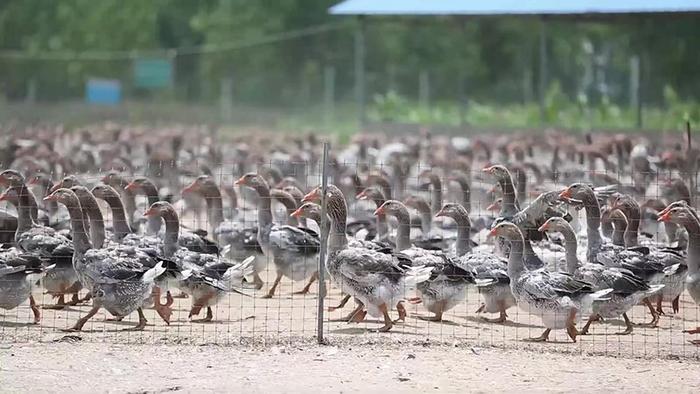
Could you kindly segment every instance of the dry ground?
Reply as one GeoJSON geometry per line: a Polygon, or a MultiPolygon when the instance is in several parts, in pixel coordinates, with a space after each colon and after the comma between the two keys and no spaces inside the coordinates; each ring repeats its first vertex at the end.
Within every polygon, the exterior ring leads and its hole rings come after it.
{"type": "Polygon", "coordinates": [[[622,359],[613,357],[573,355],[472,347],[401,345],[385,343],[381,347],[341,345],[337,346],[320,346],[308,342],[274,346],[251,346],[137,345],[82,343],[43,343],[0,345],[0,385],[5,392],[127,392],[132,393],[181,391],[186,392],[358,393],[413,392],[496,392],[500,391],[551,392],[628,392],[649,393],[662,391],[696,393],[700,390],[699,364],[695,361],[622,359]]]}
{"type": "MultiPolygon", "coordinates": [[[[662,317],[658,328],[653,329],[637,327],[632,335],[623,336],[614,334],[625,329],[621,321],[610,321],[592,326],[592,335],[580,336],[577,343],[571,343],[563,330],[554,331],[550,337],[553,342],[545,344],[524,342],[523,339],[540,335],[543,329],[539,319],[515,308],[509,310],[509,322],[502,324],[492,324],[483,321],[474,313],[481,303],[480,297],[475,291],[469,290],[466,301],[445,315],[446,321],[439,323],[422,321],[416,317],[429,314],[419,305],[409,305],[409,317],[405,323],[397,324],[388,335],[369,332],[381,326],[380,322],[370,317],[363,323],[355,324],[333,321],[348,313],[353,307],[352,301],[342,310],[325,314],[324,333],[330,343],[349,340],[358,343],[381,340],[469,345],[579,354],[598,354],[628,357],[700,359],[700,347],[690,344],[687,340],[699,337],[682,333],[683,329],[695,328],[700,325],[700,309],[686,293],[682,297],[680,314],[672,315],[670,306],[665,309],[669,314],[662,317]]],[[[292,291],[300,289],[303,284],[284,280],[276,297],[272,299],[262,299],[259,291],[254,298],[231,294],[216,306],[214,313],[215,321],[210,323],[192,323],[187,320],[190,299],[176,299],[171,325],[167,326],[158,318],[153,310],[145,310],[150,323],[143,332],[122,332],[123,328],[134,325],[137,318],[135,313],[122,322],[108,322],[106,312],[102,311],[91,320],[80,335],[84,342],[159,344],[212,344],[226,345],[246,342],[283,343],[291,339],[315,337],[317,301],[315,291],[307,296],[291,295],[292,291]]],[[[62,336],[61,329],[68,327],[89,310],[89,305],[73,307],[67,310],[42,310],[43,318],[40,325],[27,325],[31,320],[31,311],[26,303],[18,308],[10,311],[0,310],[0,343],[49,342],[62,336]]],[[[629,317],[636,322],[649,321],[649,315],[645,307],[636,306],[629,317]]],[[[326,305],[336,305],[340,297],[340,292],[332,286],[326,305]]],[[[39,303],[53,303],[50,297],[35,293],[39,303]]]]}
{"type": "MultiPolygon", "coordinates": [[[[699,325],[700,310],[685,293],[679,314],[663,316],[657,329],[637,328],[631,336],[613,335],[624,328],[619,320],[593,325],[593,335],[580,337],[578,343],[571,343],[563,331],[553,332],[552,343],[527,343],[522,339],[541,334],[540,320],[516,309],[509,310],[510,322],[503,324],[485,323],[474,314],[481,301],[476,291],[470,291],[465,302],[446,315],[446,322],[436,323],[416,319],[427,314],[420,305],[409,305],[409,318],[386,335],[369,331],[382,325],[374,319],[358,324],[330,321],[350,312],[352,302],[342,310],[326,314],[324,329],[327,346],[315,345],[317,299],[314,292],[306,296],[290,295],[303,285],[284,280],[277,298],[243,297],[233,293],[216,306],[214,323],[190,323],[187,318],[190,299],[176,299],[172,324],[168,327],[150,310],[145,310],[150,324],[141,332],[125,332],[121,330],[135,323],[135,314],[122,322],[107,322],[104,311],[95,316],[80,334],[61,333],[90,308],[84,305],[64,310],[44,310],[41,325],[28,325],[32,315],[27,304],[0,315],[0,392],[85,392],[94,391],[129,392],[198,391],[294,392],[385,392],[466,391],[503,391],[507,390],[599,392],[603,390],[653,392],[663,389],[675,392],[700,392],[700,348],[687,343],[693,336],[681,332],[699,325]]],[[[644,307],[635,307],[630,318],[638,322],[650,319],[644,307]]],[[[332,287],[326,305],[335,305],[342,295],[332,287]]],[[[40,303],[52,303],[49,297],[34,293],[40,303]]]]}

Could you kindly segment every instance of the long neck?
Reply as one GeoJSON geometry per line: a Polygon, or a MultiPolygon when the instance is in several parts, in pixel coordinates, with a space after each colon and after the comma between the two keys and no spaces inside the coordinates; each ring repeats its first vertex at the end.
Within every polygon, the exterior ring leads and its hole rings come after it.
{"type": "Polygon", "coordinates": [[[20,196],[25,196],[25,200],[29,207],[31,219],[35,222],[39,221],[38,220],[38,207],[36,199],[34,195],[28,187],[24,184],[21,184],[19,192],[20,196]]]}
{"type": "Polygon", "coordinates": [[[459,218],[455,218],[457,225],[457,237],[455,247],[455,251],[457,256],[462,256],[466,254],[471,252],[471,242],[470,237],[471,225],[468,216],[460,216],[459,218]]]}
{"type": "Polygon", "coordinates": [[[587,259],[590,263],[596,261],[596,256],[602,245],[602,238],[600,234],[600,206],[592,190],[591,190],[585,194],[582,200],[584,204],[586,215],[588,246],[587,255],[587,259]]]}
{"type": "Polygon", "coordinates": [[[112,216],[112,224],[114,237],[116,241],[122,240],[124,237],[132,232],[128,224],[125,212],[125,209],[120,198],[116,195],[104,199],[110,207],[112,216]]]}
{"type": "MultiPolygon", "coordinates": [[[[179,232],[179,220],[177,215],[174,211],[172,212],[165,212],[162,214],[162,218],[165,223],[165,234],[164,239],[163,250],[165,257],[172,257],[179,248],[178,244],[179,232]]],[[[161,219],[156,216],[159,221],[161,219]]]]}
{"type": "Polygon", "coordinates": [[[466,181],[460,182],[460,186],[462,193],[462,206],[469,210],[471,209],[471,194],[470,187],[469,183],[465,180],[466,181]]]}
{"type": "Polygon", "coordinates": [[[510,253],[508,261],[508,276],[513,280],[520,276],[525,269],[523,260],[524,254],[523,249],[524,243],[522,237],[519,237],[519,239],[510,239],[510,253]]]}
{"type": "MultiPolygon", "coordinates": [[[[387,237],[388,231],[388,225],[385,214],[378,214],[376,216],[377,236],[379,239],[383,239],[387,237]]],[[[385,200],[377,196],[376,198],[373,198],[374,204],[375,202],[377,208],[384,204],[385,200]]]]}
{"type": "Polygon", "coordinates": [[[330,230],[328,238],[328,246],[329,254],[335,252],[342,250],[346,247],[348,242],[346,233],[347,208],[344,199],[338,196],[333,196],[327,200],[328,214],[330,222],[330,230]]]}
{"type": "Polygon", "coordinates": [[[566,256],[567,270],[568,273],[573,274],[578,268],[580,264],[579,260],[577,256],[577,241],[576,236],[573,230],[570,226],[566,226],[558,229],[564,238],[565,256],[566,256]]]}
{"type": "Polygon", "coordinates": [[[442,207],[443,203],[442,192],[442,185],[439,179],[431,181],[432,186],[431,199],[431,217],[439,212],[442,207]]]}
{"type": "Polygon", "coordinates": [[[71,222],[72,235],[72,239],[74,247],[74,251],[75,255],[83,255],[87,250],[93,248],[85,231],[83,217],[83,213],[79,205],[79,204],[68,206],[67,207],[71,222]]]}
{"type": "MultiPolygon", "coordinates": [[[[22,234],[31,228],[34,222],[31,216],[31,207],[29,204],[29,196],[25,194],[18,194],[18,204],[17,208],[18,216],[18,223],[15,236],[16,239],[22,234]]],[[[23,193],[20,189],[18,193],[23,193]]]]}
{"type": "Polygon", "coordinates": [[[137,223],[134,218],[136,209],[135,194],[130,190],[126,190],[122,188],[122,194],[121,194],[125,212],[128,223],[130,227],[136,231],[137,223]]]}
{"type": "Polygon", "coordinates": [[[613,232],[612,233],[612,241],[613,245],[620,246],[625,246],[625,241],[624,236],[626,231],[627,224],[624,219],[612,219],[613,232]]]}
{"type": "Polygon", "coordinates": [[[638,235],[640,223],[640,214],[639,210],[634,208],[635,207],[631,207],[624,212],[628,218],[628,224],[627,229],[624,234],[625,247],[633,247],[638,245],[638,235]]]}
{"type": "Polygon", "coordinates": [[[204,195],[205,201],[206,201],[208,221],[212,230],[216,229],[223,221],[223,207],[222,196],[217,186],[212,186],[204,195]]]}
{"type": "MultiPolygon", "coordinates": [[[[153,183],[149,182],[142,182],[141,189],[146,196],[148,201],[148,205],[150,206],[159,200],[158,190],[153,183]]],[[[154,216],[149,216],[147,220],[147,234],[152,235],[156,235],[160,230],[162,222],[158,217],[154,216]]]]}
{"type": "Polygon", "coordinates": [[[501,216],[509,216],[516,213],[519,209],[514,188],[512,179],[509,177],[499,180],[499,181],[503,194],[502,206],[501,211],[501,216]]]}
{"type": "Polygon", "coordinates": [[[432,220],[433,214],[432,216],[431,210],[420,211],[421,221],[421,226],[422,233],[426,236],[431,232],[432,226],[432,220]]]}
{"type": "Polygon", "coordinates": [[[271,200],[269,188],[265,185],[261,185],[255,189],[257,190],[259,196],[258,201],[258,233],[257,235],[258,241],[267,255],[267,250],[269,243],[269,237],[273,224],[273,219],[271,207],[271,200]]]}
{"type": "Polygon", "coordinates": [[[104,218],[95,200],[83,203],[84,217],[87,216],[89,221],[89,225],[91,242],[94,248],[98,249],[104,246],[105,237],[104,218]]]}
{"type": "Polygon", "coordinates": [[[694,218],[688,218],[683,221],[682,225],[686,228],[688,236],[687,255],[686,262],[688,266],[688,272],[691,274],[700,272],[700,222],[694,218]]]}
{"type": "Polygon", "coordinates": [[[396,250],[399,251],[407,249],[411,247],[410,236],[410,216],[406,208],[402,208],[395,216],[396,216],[398,222],[398,226],[396,236],[396,250]]]}

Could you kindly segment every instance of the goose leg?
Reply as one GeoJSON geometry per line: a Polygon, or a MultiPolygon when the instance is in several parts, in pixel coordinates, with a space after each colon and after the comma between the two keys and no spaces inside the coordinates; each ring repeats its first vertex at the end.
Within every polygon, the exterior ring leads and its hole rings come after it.
{"type": "Polygon", "coordinates": [[[482,313],[484,310],[486,306],[486,305],[482,303],[480,307],[474,312],[477,314],[482,313]]]}
{"type": "Polygon", "coordinates": [[[648,297],[643,300],[644,303],[648,308],[652,316],[652,318],[651,322],[647,323],[643,323],[637,324],[638,326],[645,327],[653,328],[657,326],[659,320],[659,316],[654,307],[648,297]]]}
{"type": "Polygon", "coordinates": [[[386,332],[390,331],[393,326],[393,322],[388,312],[388,309],[386,303],[385,303],[378,307],[383,314],[385,323],[381,328],[371,331],[380,332],[386,332]]]}
{"type": "Polygon", "coordinates": [[[398,302],[396,306],[399,315],[398,319],[394,320],[393,323],[398,323],[399,321],[404,322],[405,322],[407,315],[406,309],[405,308],[402,302],[398,302]]]}
{"type": "Polygon", "coordinates": [[[551,331],[551,329],[547,328],[543,333],[541,336],[537,337],[524,339],[524,341],[531,342],[544,342],[548,340],[548,337],[551,331]]]}
{"type": "Polygon", "coordinates": [[[281,272],[277,272],[277,276],[272,286],[269,290],[267,294],[261,297],[261,298],[268,299],[272,298],[274,296],[276,289],[280,282],[283,276],[281,272]]]}
{"type": "Polygon", "coordinates": [[[41,318],[41,314],[39,308],[39,307],[35,301],[33,295],[29,296],[30,307],[32,311],[34,317],[32,325],[33,324],[37,324],[40,322],[41,318]]]}
{"type": "Polygon", "coordinates": [[[683,330],[683,333],[694,334],[700,334],[700,326],[694,329],[683,330]]]}
{"type": "Polygon", "coordinates": [[[142,331],[146,327],[147,321],[147,320],[143,312],[142,308],[138,308],[137,311],[139,316],[139,320],[138,324],[134,327],[130,327],[123,330],[124,331],[142,331]]]}
{"type": "Polygon", "coordinates": [[[437,322],[441,322],[443,313],[442,310],[437,311],[434,316],[418,316],[419,319],[426,321],[437,322]]]}
{"type": "Polygon", "coordinates": [[[579,335],[587,335],[590,327],[593,322],[601,321],[601,318],[599,314],[595,314],[591,315],[586,323],[582,328],[578,334],[579,335]]]}
{"type": "Polygon", "coordinates": [[[694,344],[692,345],[700,346],[700,340],[689,340],[689,343],[694,344]]]}
{"type": "MultiPolygon", "coordinates": [[[[212,292],[201,298],[194,303],[192,309],[190,313],[190,318],[193,314],[195,315],[199,314],[201,308],[208,304],[210,300],[212,300],[216,295],[216,293],[212,292]]],[[[191,320],[191,322],[204,323],[212,321],[213,317],[213,313],[211,307],[207,305],[207,312],[205,317],[201,319],[197,319],[191,320]]]]}
{"type": "Polygon", "coordinates": [[[342,320],[346,321],[349,323],[359,323],[363,321],[365,317],[367,312],[363,310],[364,306],[361,302],[358,302],[358,303],[355,309],[349,314],[344,318],[342,320]]]}
{"type": "MultiPolygon", "coordinates": [[[[490,318],[482,317],[483,320],[490,323],[502,323],[506,322],[507,318],[506,310],[504,301],[499,300],[498,302],[499,310],[499,317],[497,318],[490,318]]],[[[481,311],[485,308],[485,304],[482,304],[482,305],[477,312],[481,311]]]]}
{"type": "Polygon", "coordinates": [[[155,305],[155,309],[158,314],[166,323],[168,326],[170,323],[170,318],[172,314],[172,310],[171,306],[174,302],[173,296],[171,295],[170,291],[166,291],[166,303],[164,304],[159,303],[155,305]]]}
{"type": "Polygon", "coordinates": [[[63,330],[65,332],[72,332],[81,331],[85,323],[91,318],[98,312],[100,308],[100,304],[95,304],[90,311],[86,315],[81,318],[71,327],[63,330]]]}
{"type": "Polygon", "coordinates": [[[576,310],[571,310],[568,317],[567,321],[567,325],[566,329],[567,333],[574,343],[576,343],[576,338],[579,334],[578,331],[575,326],[575,322],[576,310]]]}
{"type": "Polygon", "coordinates": [[[57,310],[64,309],[66,306],[65,300],[65,296],[62,292],[58,297],[56,304],[52,305],[43,305],[42,308],[44,309],[48,309],[57,310]]]}
{"type": "Polygon", "coordinates": [[[407,299],[408,302],[415,305],[415,304],[419,304],[422,303],[422,299],[419,297],[412,297],[407,299]]]}
{"type": "Polygon", "coordinates": [[[662,307],[662,303],[663,297],[661,296],[657,296],[656,301],[656,312],[660,315],[665,316],[665,314],[662,307]]]}
{"type": "Polygon", "coordinates": [[[253,275],[253,282],[255,286],[254,287],[255,290],[259,290],[263,287],[264,283],[260,277],[258,272],[254,272],[253,275]]]}
{"type": "Polygon", "coordinates": [[[304,287],[302,290],[295,292],[291,293],[293,294],[298,295],[303,295],[308,294],[309,290],[313,283],[317,280],[319,275],[317,270],[311,277],[309,281],[304,287]]]}
{"type": "Polygon", "coordinates": [[[615,334],[617,335],[628,335],[632,333],[634,325],[633,324],[628,317],[626,313],[623,313],[623,317],[625,322],[626,328],[623,332],[619,332],[615,334]]]}
{"type": "Polygon", "coordinates": [[[674,314],[677,314],[679,311],[679,303],[680,295],[678,296],[672,300],[672,307],[674,314]]]}
{"type": "Polygon", "coordinates": [[[75,282],[70,288],[66,289],[65,294],[72,294],[72,298],[66,305],[73,306],[78,305],[79,303],[87,301],[91,299],[91,295],[89,291],[82,301],[79,296],[80,286],[81,288],[80,282],[75,282]]]}
{"type": "Polygon", "coordinates": [[[349,300],[351,296],[346,294],[340,302],[338,306],[332,307],[332,306],[327,309],[328,312],[332,312],[338,309],[340,309],[344,307],[347,303],[349,300]]]}

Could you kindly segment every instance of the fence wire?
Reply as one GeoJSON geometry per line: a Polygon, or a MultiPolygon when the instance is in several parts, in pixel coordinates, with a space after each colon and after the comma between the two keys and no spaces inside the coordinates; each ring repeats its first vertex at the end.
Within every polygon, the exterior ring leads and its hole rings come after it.
{"type": "MultiPolygon", "coordinates": [[[[311,216],[289,215],[302,206],[302,198],[321,184],[324,163],[322,146],[315,137],[291,139],[248,136],[228,141],[213,140],[207,131],[191,129],[159,145],[152,143],[169,131],[144,129],[136,132],[125,127],[111,144],[100,147],[98,141],[66,134],[54,139],[52,153],[40,143],[19,148],[2,164],[23,174],[39,205],[39,218],[58,230],[67,231],[65,209],[41,199],[68,174],[88,188],[107,182],[124,197],[126,185],[144,177],[152,182],[154,189],[129,187],[135,194],[133,213],[126,208],[130,225],[141,234],[149,225],[143,215],[153,201],[168,200],[179,215],[180,233],[198,233],[219,243],[221,261],[238,263],[255,254],[255,272],[249,270],[231,288],[203,301],[196,290],[185,288],[174,280],[161,283],[160,303],[164,303],[166,291],[173,297],[172,314],[167,324],[146,301],[144,311],[148,323],[142,331],[123,331],[140,321],[135,310],[120,321],[103,308],[77,333],[62,333],[92,309],[89,301],[56,309],[57,298],[46,292],[46,277],[3,275],[0,279],[3,300],[0,313],[0,342],[50,341],[75,335],[89,341],[127,343],[201,343],[234,344],[249,340],[284,341],[293,338],[315,338],[322,335],[328,342],[387,335],[402,340],[427,340],[448,343],[467,343],[503,347],[530,347],[621,356],[700,357],[700,348],[689,342],[694,336],[683,332],[700,326],[700,309],[686,290],[677,301],[664,298],[651,312],[641,300],[626,313],[634,326],[630,335],[618,335],[627,328],[621,316],[593,322],[587,335],[578,335],[574,344],[564,327],[556,327],[549,336],[550,345],[527,342],[545,329],[541,318],[516,305],[507,305],[504,321],[494,322],[501,315],[486,304],[485,290],[464,265],[440,266],[428,274],[430,288],[402,285],[396,274],[408,268],[391,266],[387,271],[368,264],[368,258],[358,254],[354,273],[375,291],[386,281],[398,281],[398,290],[387,310],[393,322],[388,333],[373,333],[388,323],[369,305],[360,308],[351,295],[358,289],[343,286],[330,267],[324,308],[319,308],[320,283],[315,283],[321,248],[325,248],[324,232],[311,216]],[[275,242],[297,242],[296,247],[272,257],[265,239],[260,246],[266,253],[251,252],[266,219],[258,212],[270,204],[275,242]],[[272,191],[269,196],[242,178],[244,174],[257,174],[272,191]],[[218,192],[209,194],[191,185],[204,178],[214,183],[218,192]],[[31,294],[38,307],[33,309],[27,294],[17,291],[17,284],[25,279],[31,286],[31,294]],[[248,240],[221,236],[222,227],[248,240]],[[432,297],[443,303],[439,322],[432,297]],[[207,316],[206,305],[212,306],[211,321],[196,321],[207,316]],[[119,182],[108,182],[110,173],[124,177],[119,182]],[[205,303],[197,315],[192,314],[196,302],[205,303]],[[643,326],[658,314],[656,327],[643,326]],[[269,148],[268,152],[255,151],[252,146],[269,148]],[[57,160],[55,154],[62,154],[65,160],[57,160]],[[256,273],[262,281],[257,289],[256,273]],[[270,290],[278,277],[279,285],[270,290]]],[[[657,163],[652,171],[638,171],[624,162],[621,171],[611,172],[609,161],[578,153],[556,165],[556,153],[537,148],[532,152],[499,152],[489,158],[476,148],[462,154],[454,145],[442,152],[408,151],[397,142],[392,152],[389,143],[364,157],[366,146],[334,147],[327,160],[328,182],[343,193],[347,206],[347,236],[350,241],[383,241],[389,249],[401,249],[397,234],[407,224],[410,244],[456,260],[458,234],[466,224],[438,213],[447,202],[464,206],[469,216],[468,246],[480,253],[508,254],[508,249],[490,234],[509,198],[518,198],[521,209],[530,206],[542,192],[561,191],[577,181],[596,188],[603,212],[602,227],[606,245],[629,229],[636,219],[605,208],[614,200],[613,192],[631,195],[639,206],[639,245],[652,249],[674,246],[683,257],[686,234],[673,233],[656,216],[670,202],[692,198],[686,183],[696,181],[681,171],[657,163]],[[503,188],[493,175],[481,169],[500,162],[510,170],[515,189],[503,188]],[[405,218],[389,210],[386,200],[395,200],[409,215],[405,218]]],[[[566,270],[565,240],[554,230],[532,245],[550,273],[566,270]]],[[[579,238],[576,255],[585,263],[586,208],[556,204],[579,238]]],[[[12,203],[4,209],[3,239],[9,249],[15,234],[9,223],[19,213],[12,203]]],[[[115,222],[109,206],[98,199],[109,237],[115,222]]],[[[583,311],[575,319],[579,331],[591,314],[583,311]]],[[[328,250],[329,259],[335,258],[334,250],[328,250]]],[[[624,161],[635,161],[628,153],[624,161]]]]}

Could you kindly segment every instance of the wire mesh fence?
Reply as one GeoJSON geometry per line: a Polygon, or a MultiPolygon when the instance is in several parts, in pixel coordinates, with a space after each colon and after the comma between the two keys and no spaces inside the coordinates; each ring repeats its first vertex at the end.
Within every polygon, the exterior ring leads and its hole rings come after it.
{"type": "MultiPolygon", "coordinates": [[[[196,129],[172,139],[174,156],[161,156],[167,145],[132,144],[158,135],[162,131],[147,130],[126,140],[136,148],[126,156],[114,154],[116,143],[94,155],[83,155],[99,143],[55,144],[54,149],[71,159],[60,163],[35,145],[22,154],[2,166],[18,170],[39,204],[38,222],[66,235],[75,224],[60,201],[41,200],[55,188],[70,186],[65,177],[71,175],[95,194],[107,229],[107,249],[118,230],[118,212],[92,189],[97,185],[108,184],[121,196],[129,228],[166,261],[174,261],[180,276],[154,281],[160,291],[156,302],[148,294],[140,301],[148,324],[140,331],[123,331],[140,323],[135,307],[119,321],[107,309],[101,309],[75,334],[62,333],[91,311],[90,301],[57,307],[58,298],[47,292],[47,277],[35,272],[2,270],[2,309],[0,313],[0,340],[4,342],[43,341],[75,335],[91,341],[129,343],[203,343],[234,344],[249,340],[284,341],[294,338],[319,338],[335,342],[381,335],[408,341],[419,340],[628,356],[699,357],[700,348],[690,342],[694,336],[683,332],[700,326],[700,309],[682,283],[698,269],[684,249],[697,237],[656,219],[669,203],[693,198],[686,184],[695,182],[683,172],[657,165],[652,172],[637,171],[624,164],[622,171],[598,170],[603,160],[573,157],[556,164],[557,153],[536,148],[531,152],[506,152],[502,160],[488,159],[475,148],[465,155],[453,146],[443,154],[434,150],[429,164],[426,152],[406,150],[407,145],[388,143],[367,155],[362,144],[334,149],[324,160],[322,145],[313,137],[294,148],[277,149],[292,141],[285,137],[261,145],[252,135],[233,142],[206,142],[207,133],[196,129]],[[542,274],[532,280],[536,300],[510,292],[516,277],[507,257],[517,253],[516,242],[502,242],[503,234],[492,232],[504,215],[519,225],[545,268],[525,265],[528,273],[566,271],[573,260],[588,267],[591,204],[577,195],[561,193],[574,183],[589,185],[599,208],[603,250],[622,261],[619,270],[644,282],[631,289],[583,277],[584,284],[542,274]],[[185,265],[183,255],[163,256],[162,239],[167,239],[167,219],[162,230],[150,228],[149,206],[159,200],[169,201],[179,218],[180,251],[185,237],[200,237],[216,243],[218,249],[204,269],[185,265]],[[587,335],[579,335],[596,307],[589,297],[594,291],[611,287],[630,304],[591,323],[587,335]],[[543,226],[549,216],[562,216],[578,240],[572,243],[560,228],[543,226]],[[323,283],[317,280],[321,249],[327,256],[323,283]],[[547,328],[553,328],[547,344],[529,343],[547,328]],[[658,266],[660,253],[667,253],[680,263],[658,266]],[[499,161],[511,172],[503,178],[492,168],[499,161]],[[342,193],[346,216],[339,209],[332,190],[342,193]],[[166,318],[158,308],[171,302],[172,315],[166,318]],[[259,157],[246,143],[270,149],[259,157]],[[329,185],[325,194],[319,190],[325,172],[329,185]],[[633,197],[632,209],[622,203],[625,194],[633,197]],[[239,264],[251,255],[256,259],[244,269],[239,264]],[[479,271],[490,260],[493,273],[479,271]],[[624,265],[647,259],[647,266],[624,265]],[[325,197],[325,209],[312,205],[325,197]],[[336,246],[339,238],[347,240],[348,246],[336,246]],[[161,241],[146,238],[151,230],[161,241]],[[322,305],[317,296],[328,289],[322,305]],[[632,325],[627,325],[621,313],[625,312],[632,325]],[[566,304],[568,309],[548,306],[566,304]],[[637,246],[627,244],[633,236],[637,246]]],[[[9,248],[16,235],[9,222],[21,223],[22,210],[11,203],[3,213],[4,258],[9,262],[9,248]]],[[[125,286],[134,278],[106,274],[103,283],[115,279],[125,286]]],[[[109,287],[91,295],[108,303],[109,287]]],[[[64,287],[64,303],[70,303],[72,294],[64,287]]],[[[78,293],[81,300],[89,293],[84,289],[78,293]]]]}

